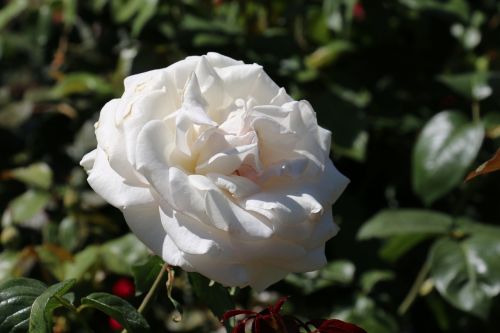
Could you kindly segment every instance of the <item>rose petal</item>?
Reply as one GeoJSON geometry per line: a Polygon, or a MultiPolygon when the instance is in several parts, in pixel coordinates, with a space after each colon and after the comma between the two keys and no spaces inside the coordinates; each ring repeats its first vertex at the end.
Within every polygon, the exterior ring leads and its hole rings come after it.
{"type": "Polygon", "coordinates": [[[128,185],[125,180],[114,170],[113,170],[108,162],[108,158],[105,152],[99,146],[96,150],[95,161],[92,170],[89,174],[88,181],[91,187],[103,198],[112,205],[123,210],[130,206],[145,204],[152,202],[153,199],[148,187],[140,187],[128,185]]]}

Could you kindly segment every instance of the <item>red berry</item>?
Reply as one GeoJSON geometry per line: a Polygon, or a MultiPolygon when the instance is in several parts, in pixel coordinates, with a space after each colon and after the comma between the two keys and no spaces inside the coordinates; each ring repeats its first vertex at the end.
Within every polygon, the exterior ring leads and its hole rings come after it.
{"type": "Polygon", "coordinates": [[[110,317],[109,316],[108,323],[110,328],[114,331],[122,330],[123,328],[123,326],[117,321],[114,318],[110,317]]]}
{"type": "Polygon", "coordinates": [[[365,19],[366,15],[366,13],[364,7],[361,2],[358,2],[354,5],[353,10],[353,16],[356,21],[362,21],[365,19]]]}
{"type": "Polygon", "coordinates": [[[135,295],[135,288],[133,282],[126,278],[119,278],[114,284],[112,288],[112,293],[117,296],[124,298],[129,298],[135,295]]]}

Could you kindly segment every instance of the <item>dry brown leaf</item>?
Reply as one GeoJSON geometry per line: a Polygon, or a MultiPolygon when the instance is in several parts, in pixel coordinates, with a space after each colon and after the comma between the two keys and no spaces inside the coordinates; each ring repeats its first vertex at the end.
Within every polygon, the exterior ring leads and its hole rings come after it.
{"type": "Polygon", "coordinates": [[[498,149],[494,156],[490,159],[482,164],[475,170],[469,173],[464,181],[468,181],[480,175],[486,174],[491,172],[500,170],[500,149],[498,149]]]}

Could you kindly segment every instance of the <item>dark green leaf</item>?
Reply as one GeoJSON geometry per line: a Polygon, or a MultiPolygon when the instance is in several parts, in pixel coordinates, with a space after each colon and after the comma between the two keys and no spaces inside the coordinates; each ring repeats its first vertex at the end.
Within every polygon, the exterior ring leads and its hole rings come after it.
{"type": "Polygon", "coordinates": [[[409,234],[405,235],[392,236],[388,239],[381,248],[379,252],[380,257],[389,262],[393,262],[397,260],[418,244],[432,236],[432,234],[409,234]]]}
{"type": "Polygon", "coordinates": [[[392,280],[395,278],[394,272],[385,270],[373,270],[364,273],[361,277],[360,282],[362,289],[365,293],[370,293],[373,289],[375,285],[381,282],[392,280]]]}
{"type": "Polygon", "coordinates": [[[441,213],[428,210],[406,209],[398,210],[384,210],[376,215],[364,224],[358,233],[357,237],[362,240],[372,238],[384,238],[398,235],[417,234],[444,234],[451,230],[453,219],[447,215],[441,213]]]}
{"type": "Polygon", "coordinates": [[[41,282],[37,280],[25,278],[18,278],[9,280],[0,285],[0,332],[7,332],[12,333],[16,332],[23,333],[28,330],[31,307],[36,298],[46,290],[46,286],[41,282]]]}
{"type": "Polygon", "coordinates": [[[190,282],[194,292],[197,297],[210,308],[217,318],[222,318],[222,316],[227,310],[234,309],[235,305],[227,289],[218,283],[214,283],[210,286],[210,280],[199,273],[188,273],[190,282]]]}
{"type": "Polygon", "coordinates": [[[395,333],[400,332],[396,320],[388,313],[383,310],[383,307],[377,305],[374,300],[365,296],[360,295],[356,297],[355,303],[351,306],[342,308],[335,311],[332,316],[335,318],[356,324],[362,328],[367,332],[374,333],[395,333]]]}
{"type": "Polygon", "coordinates": [[[471,101],[479,101],[485,99],[491,95],[493,89],[497,88],[498,84],[498,73],[479,73],[473,72],[471,73],[449,74],[438,77],[438,80],[443,83],[455,92],[471,101]]]}
{"type": "Polygon", "coordinates": [[[444,195],[463,181],[464,175],[474,160],[481,146],[484,136],[484,127],[480,122],[472,123],[459,113],[450,111],[443,111],[431,118],[420,134],[413,152],[413,186],[416,193],[423,199],[426,204],[430,204],[444,195]]]}
{"type": "Polygon", "coordinates": [[[77,280],[67,280],[58,283],[47,288],[41,295],[37,297],[32,306],[29,323],[29,333],[47,333],[52,332],[52,312],[58,307],[64,306],[58,298],[58,297],[62,297],[73,287],[77,280]]]}
{"type": "Polygon", "coordinates": [[[100,310],[113,318],[126,328],[129,333],[149,331],[149,325],[142,315],[131,305],[121,298],[107,293],[100,292],[96,293],[93,293],[81,299],[81,304],[87,307],[91,307],[100,310]]]}
{"type": "Polygon", "coordinates": [[[52,182],[52,171],[49,166],[45,163],[36,163],[29,166],[15,169],[12,170],[11,173],[14,178],[27,184],[43,189],[47,189],[51,186],[52,182]]]}
{"type": "Polygon", "coordinates": [[[469,312],[483,318],[487,318],[493,297],[497,296],[500,292],[500,245],[499,238],[486,234],[477,234],[460,241],[451,239],[442,239],[436,242],[430,251],[430,262],[431,266],[430,275],[439,293],[454,306],[464,311],[469,312]]]}
{"type": "MultiPolygon", "coordinates": [[[[145,262],[138,264],[132,265],[132,274],[134,278],[134,282],[136,290],[136,294],[139,295],[148,291],[151,287],[156,278],[160,272],[164,264],[164,262],[160,257],[156,256],[149,256],[145,262]]],[[[166,275],[165,278],[166,281],[166,275]]]]}

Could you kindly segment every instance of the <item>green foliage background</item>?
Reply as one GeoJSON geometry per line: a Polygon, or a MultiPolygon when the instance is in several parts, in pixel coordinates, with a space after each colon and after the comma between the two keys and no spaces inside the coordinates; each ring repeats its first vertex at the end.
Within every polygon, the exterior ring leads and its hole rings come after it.
{"type": "MultiPolygon", "coordinates": [[[[87,185],[78,161],[95,145],[93,124],[104,102],[122,93],[122,79],[130,74],[166,66],[189,55],[216,51],[234,58],[263,65],[268,74],[297,99],[308,99],[316,111],[320,124],[333,132],[332,156],[338,167],[352,182],[333,210],[341,231],[326,247],[330,264],[320,272],[293,274],[260,296],[247,289],[233,290],[235,303],[245,308],[267,305],[281,295],[292,295],[285,310],[306,318],[333,317],[357,323],[371,333],[394,332],[497,332],[500,305],[497,297],[500,292],[500,174],[489,174],[464,183],[465,175],[494,154],[500,143],[500,4],[493,0],[385,0],[381,1],[325,0],[232,1],[156,0],[2,0],[0,12],[0,196],[1,226],[0,283],[22,276],[38,279],[46,284],[23,280],[27,287],[20,291],[9,282],[0,289],[0,297],[23,291],[41,308],[37,318],[11,318],[13,310],[0,301],[0,332],[10,332],[8,320],[29,320],[30,331],[45,332],[35,325],[51,317],[58,332],[109,332],[106,314],[118,318],[110,304],[120,304],[125,314],[134,309],[98,292],[108,292],[120,276],[136,277],[137,296],[127,300],[136,307],[155,276],[144,272],[159,271],[158,258],[149,258],[146,249],[130,234],[119,211],[106,205],[87,185]],[[82,311],[79,316],[63,303],[75,300],[104,312],[82,311]]],[[[226,298],[204,302],[202,278],[178,272],[168,298],[165,290],[145,315],[154,332],[212,331],[219,325],[204,303],[219,311],[232,303],[226,298]],[[184,311],[181,323],[171,320],[179,315],[169,297],[178,300],[184,311]]],[[[140,316],[137,322],[123,322],[132,330],[143,322],[140,316]]]]}

